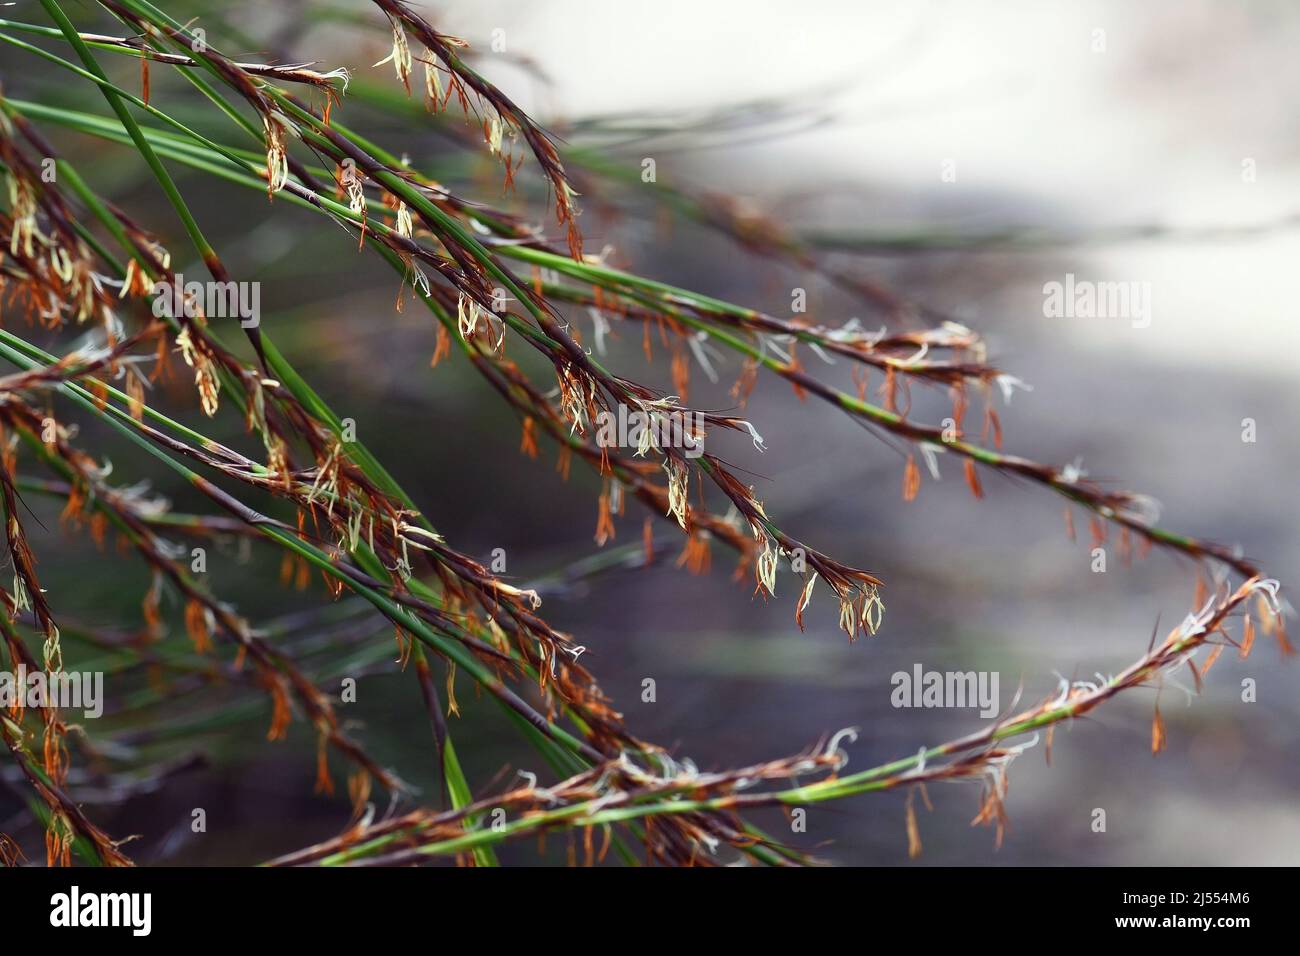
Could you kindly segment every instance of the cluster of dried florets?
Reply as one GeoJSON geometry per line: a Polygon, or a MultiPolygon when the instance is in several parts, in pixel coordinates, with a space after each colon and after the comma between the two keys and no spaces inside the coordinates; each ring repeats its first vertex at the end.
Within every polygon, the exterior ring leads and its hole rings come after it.
{"type": "MultiPolygon", "coordinates": [[[[6,326],[15,315],[50,329],[95,324],[92,342],[53,356],[0,329],[0,351],[19,371],[0,379],[0,483],[14,582],[0,617],[8,659],[56,671],[63,667],[59,627],[41,588],[20,514],[20,487],[65,498],[64,523],[88,529],[101,548],[108,528],[152,570],[140,634],[127,643],[87,632],[150,668],[163,631],[162,596],[179,596],[194,655],[210,661],[228,641],[234,674],[244,673],[272,699],[271,739],[281,738],[297,709],[318,734],[317,788],[331,791],[330,749],[354,766],[348,788],[359,818],[346,835],[281,862],[407,862],[445,854],[485,862],[492,843],[515,835],[563,828],[589,861],[600,860],[621,826],[660,863],[709,862],[724,844],[765,863],[799,860],[738,817],[743,808],[828,799],[949,777],[985,782],[979,821],[1002,826],[1007,764],[1028,745],[1013,738],[1083,714],[1115,694],[1189,665],[1198,683],[1228,639],[1222,625],[1253,593],[1265,596],[1260,619],[1288,650],[1275,589],[1239,554],[1159,529],[1147,499],[1090,482],[1079,466],[1052,467],[1004,453],[995,400],[1026,386],[990,365],[978,335],[947,319],[930,329],[869,332],[860,324],[783,319],[621,271],[582,251],[573,191],[552,138],[462,59],[463,42],[438,32],[399,0],[376,0],[392,30],[391,62],[408,91],[415,60],[424,63],[427,106],[441,111],[452,97],[481,120],[488,150],[503,161],[509,186],[519,166],[507,143],[523,139],[554,193],[566,250],[515,215],[468,200],[330,120],[349,81],[347,71],[237,63],[143,0],[103,0],[137,36],[80,35],[61,17],[58,33],[77,51],[182,219],[215,283],[232,281],[159,161],[195,158],[134,125],[124,104],[133,104],[199,142],[229,178],[332,217],[385,259],[400,275],[399,309],[407,289],[436,319],[435,366],[457,349],[521,418],[521,453],[536,458],[541,438],[554,441],[565,477],[575,456],[601,477],[595,540],[608,543],[630,497],[645,505],[644,560],[654,558],[653,519],[674,525],[685,539],[678,564],[703,573],[713,539],[738,552],[737,575],[753,571],[756,595],[775,596],[782,561],[800,577],[793,612],[800,628],[819,579],[838,601],[840,625],[851,640],[881,629],[881,579],[814,549],[778,526],[749,485],[704,446],[713,428],[746,434],[759,452],[765,443],[753,422],[687,406],[694,367],[713,380],[727,353],[741,361],[733,395],[742,407],[762,370],[866,423],[904,451],[903,498],[913,500],[921,488],[919,457],[936,479],[942,453],[957,455],[973,495],[982,496],[978,467],[1044,484],[1089,513],[1094,540],[1118,526],[1122,547],[1159,545],[1235,569],[1247,583],[1198,599],[1196,614],[1131,668],[1092,685],[1077,684],[984,732],[846,777],[838,737],[812,753],[736,771],[704,774],[633,735],[579,659],[585,649],[540,617],[538,591],[516,586],[453,547],[254,324],[245,327],[256,360],[242,361],[215,338],[199,303],[158,315],[149,300],[158,284],[180,286],[162,243],[86,187],[15,104],[0,102],[0,147],[10,202],[0,217],[0,281],[6,326]],[[265,540],[284,551],[284,581],[304,586],[315,569],[332,592],[380,614],[396,634],[400,667],[413,660],[455,807],[375,822],[364,814],[373,781],[399,792],[403,783],[344,732],[330,699],[281,642],[271,643],[191,574],[173,534],[265,540]],[[445,663],[447,709],[456,714],[456,676],[463,673],[523,724],[545,758],[569,775],[554,786],[527,785],[477,802],[469,797],[452,748],[429,658],[445,663]],[[148,63],[202,69],[256,112],[265,149],[264,164],[198,135],[149,103],[148,63]],[[75,430],[50,417],[38,403],[52,395],[80,407],[182,474],[222,515],[178,516],[144,490],[110,485],[109,468],[79,447],[75,430]],[[174,353],[192,370],[198,406],[210,417],[232,402],[262,446],[256,458],[171,420],[145,392],[170,374],[174,353]],[[670,353],[675,396],[665,395],[606,369],[605,338],[622,324],[638,327],[648,360],[656,338],[670,353]],[[626,446],[601,440],[596,423],[622,407],[653,423],[679,417],[691,423],[678,443],[652,427],[626,446]],[[141,58],[144,94],[137,98],[106,81],[87,44],[141,58]],[[912,386],[947,388],[953,408],[945,428],[910,419],[912,386]],[[271,519],[204,475],[292,504],[296,524],[271,519]],[[533,350],[554,370],[554,389],[538,384],[506,353],[518,344],[533,350]],[[804,365],[851,362],[855,395],[832,388],[804,365]],[[78,224],[95,217],[118,246],[110,252],[78,224]],[[964,427],[972,399],[984,402],[978,442],[964,427]],[[591,318],[595,348],[589,351],[568,306],[591,318]],[[53,477],[19,475],[18,448],[53,477]],[[319,109],[282,88],[288,83],[322,93],[319,109]],[[297,142],[328,167],[309,166],[290,149],[297,142]],[[513,818],[499,829],[483,824],[489,809],[513,818]],[[57,162],[65,178],[43,177],[41,161],[57,162]],[[1192,656],[1205,644],[1217,646],[1198,667],[1192,656]]],[[[41,713],[42,758],[32,757],[26,714],[20,706],[3,719],[3,739],[50,812],[46,850],[50,862],[67,862],[74,837],[81,836],[104,863],[127,860],[67,796],[68,731],[52,708],[41,713]]],[[[823,269],[805,248],[714,201],[694,205],[699,217],[760,252],[823,269]]],[[[837,273],[832,277],[893,317],[906,306],[886,291],[837,273]]],[[[908,800],[908,841],[918,850],[920,835],[908,800]]],[[[1248,652],[1254,634],[1248,619],[1239,645],[1248,652]]],[[[1152,746],[1164,742],[1158,710],[1152,746]]],[[[0,834],[0,859],[14,855],[0,834]]]]}

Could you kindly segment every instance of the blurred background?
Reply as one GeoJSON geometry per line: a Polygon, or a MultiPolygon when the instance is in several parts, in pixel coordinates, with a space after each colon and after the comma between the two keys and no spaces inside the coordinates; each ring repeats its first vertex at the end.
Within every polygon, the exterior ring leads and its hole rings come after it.
{"type": "MultiPolygon", "coordinates": [[[[476,66],[574,150],[598,158],[607,176],[578,172],[586,247],[647,276],[785,317],[799,287],[816,321],[900,328],[951,316],[988,338],[991,362],[1033,386],[1001,411],[1007,451],[1083,469],[1160,500],[1162,526],[1240,547],[1287,587],[1300,569],[1295,476],[1300,465],[1300,343],[1293,285],[1300,256],[1299,13],[1290,2],[996,3],[669,2],[644,4],[480,2],[422,5],[437,28],[471,41],[476,66]],[[913,308],[886,315],[812,272],[746,251],[717,230],[667,214],[654,189],[682,190],[806,237],[833,268],[886,287],[913,308]],[[1044,317],[1042,286],[1065,278],[1151,283],[1153,321],[1044,317]],[[644,159],[655,159],[656,184],[640,182],[644,159]],[[1257,441],[1242,442],[1245,418],[1256,421],[1257,441]]],[[[997,671],[1005,707],[1019,683],[1030,701],[1053,691],[1058,677],[1118,672],[1191,607],[1195,568],[1163,552],[1093,574],[1086,537],[1070,542],[1055,495],[984,474],[985,500],[973,501],[954,462],[904,505],[900,455],[846,418],[766,376],[746,409],[769,449],[721,437],[713,448],[753,476],[760,500],[796,538],[885,579],[886,623],[878,636],[848,645],[823,591],[802,635],[792,620],[795,578],[783,571],[774,603],[751,599],[752,581],[730,581],[731,559],[715,544],[712,573],[698,578],[672,566],[679,544],[664,531],[665,557],[649,569],[611,571],[547,593],[544,614],[590,650],[584,658],[636,732],[707,768],[744,765],[800,750],[842,727],[859,727],[849,769],[869,767],[977,729],[977,711],[891,708],[891,674],[912,669],[997,671]],[[656,702],[640,702],[644,678],[656,680],[656,702]]],[[[518,455],[518,423],[474,372],[456,358],[429,371],[435,328],[417,308],[396,312],[393,275],[314,215],[178,168],[201,220],[236,278],[262,281],[263,328],[413,495],[452,546],[483,559],[504,548],[512,580],[541,583],[594,553],[597,483],[578,466],[561,482],[549,447],[536,462],[518,455]]],[[[1225,654],[1195,700],[1169,681],[1159,697],[1170,744],[1150,755],[1151,692],[1129,693],[1056,735],[1050,768],[1039,745],[1011,767],[1005,843],[969,823],[979,804],[973,785],[931,786],[933,811],[920,814],[924,864],[1293,864],[1300,861],[1298,666],[1263,639],[1246,663],[1225,654]],[[1242,678],[1257,681],[1258,701],[1242,702],[1242,678]],[[1107,832],[1092,832],[1095,808],[1106,810],[1107,832]]],[[[299,720],[286,744],[263,741],[269,709],[258,702],[247,722],[214,722],[201,737],[137,741],[164,750],[176,768],[159,786],[89,779],[80,797],[109,833],[142,835],[129,849],[140,863],[210,864],[259,861],[340,832],[350,816],[346,798],[313,796],[314,738],[299,720]],[[190,834],[191,808],[207,809],[209,834],[190,834]]],[[[395,91],[386,26],[369,3],[166,3],[172,15],[206,25],[210,42],[237,58],[349,66],[357,83],[395,91]]],[[[98,627],[137,629],[147,572],[60,529],[56,503],[31,501],[47,532],[32,534],[51,601],[69,617],[98,627]]],[[[392,652],[367,663],[352,716],[358,737],[428,795],[437,794],[430,734],[415,682],[391,666],[392,652]]],[[[473,197],[523,208],[542,194],[501,197],[500,174],[415,109],[402,121],[346,98],[337,116],[473,197]]],[[[795,843],[837,864],[908,864],[902,792],[813,806],[795,843]]],[[[184,256],[184,236],[132,152],[52,129],[47,131],[99,187],[184,256]]],[[[273,586],[278,556],[231,545],[209,563],[213,586],[256,624],[323,602],[319,580],[305,594],[273,586]]],[[[516,769],[543,770],[505,722],[465,691],[452,730],[471,783],[498,788],[516,769]]],[[[0,67],[6,95],[107,112],[93,92],[4,47],[0,67]]],[[[85,440],[109,456],[122,483],[148,478],[182,508],[201,504],[88,423],[85,440]]],[[[638,331],[614,329],[607,366],[671,392],[667,356],[647,366],[638,331]]],[[[182,118],[202,112],[192,89],[155,67],[153,98],[182,118]]],[[[713,385],[696,369],[690,404],[730,409],[734,361],[713,385]]],[[[0,787],[0,829],[37,845],[13,794],[0,787]]],[[[632,503],[609,549],[638,542],[642,515],[632,503]]],[[[946,415],[944,396],[915,392],[918,420],[946,415]]],[[[247,449],[237,415],[213,424],[215,436],[247,449]]],[[[72,12],[81,29],[111,29],[89,4],[72,12]]],[[[194,712],[221,717],[222,693],[205,691],[194,712]]],[[[5,17],[43,23],[38,5],[22,0],[5,17]]],[[[117,63],[124,85],[139,82],[131,62],[117,63]]],[[[538,860],[531,844],[505,858],[538,860]]],[[[185,385],[174,401],[194,411],[185,385]]]]}

